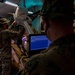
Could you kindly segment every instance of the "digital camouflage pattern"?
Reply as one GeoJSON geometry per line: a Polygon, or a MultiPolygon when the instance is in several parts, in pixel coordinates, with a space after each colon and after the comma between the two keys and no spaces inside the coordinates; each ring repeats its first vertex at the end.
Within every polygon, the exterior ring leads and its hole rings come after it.
{"type": "Polygon", "coordinates": [[[10,71],[11,65],[10,67],[11,63],[11,42],[10,38],[9,34],[10,36],[9,32],[5,31],[6,32],[2,31],[4,32],[0,32],[0,57],[1,61],[0,59],[1,63],[0,66],[2,67],[0,69],[2,69],[2,72],[0,72],[0,75],[10,75],[10,71]]]}
{"type": "Polygon", "coordinates": [[[24,33],[25,29],[22,25],[19,31],[9,30],[10,29],[2,30],[0,32],[0,68],[1,72],[0,70],[0,75],[12,75],[10,74],[11,72],[11,58],[12,60],[11,55],[11,39],[16,38],[20,36],[22,36],[20,35],[24,33]]]}
{"type": "MultiPolygon", "coordinates": [[[[75,34],[71,34],[73,35],[68,35],[60,38],[53,42],[45,52],[41,53],[31,57],[29,61],[26,64],[24,70],[23,70],[16,75],[75,75],[75,34]]],[[[73,18],[71,19],[75,18],[74,15],[74,8],[73,6],[74,0],[42,0],[44,1],[42,9],[40,14],[44,17],[51,18],[65,17],[64,20],[67,16],[67,18],[73,18]]]]}
{"type": "Polygon", "coordinates": [[[44,2],[41,12],[41,14],[45,16],[50,18],[54,18],[62,16],[64,17],[75,18],[74,15],[73,11],[74,13],[74,0],[44,0],[44,2]]]}
{"type": "Polygon", "coordinates": [[[51,44],[47,50],[47,51],[44,52],[31,57],[29,61],[27,63],[24,70],[17,74],[18,75],[75,75],[75,34],[71,34],[73,35],[67,35],[69,36],[62,37],[58,39],[51,44]]]}

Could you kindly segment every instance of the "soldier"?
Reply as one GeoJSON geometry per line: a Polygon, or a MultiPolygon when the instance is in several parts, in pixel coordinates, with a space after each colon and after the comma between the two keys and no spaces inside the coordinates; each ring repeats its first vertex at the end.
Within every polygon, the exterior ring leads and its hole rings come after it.
{"type": "Polygon", "coordinates": [[[8,28],[8,22],[10,21],[5,18],[1,18],[0,21],[0,57],[2,65],[2,75],[10,75],[11,71],[11,40],[12,38],[16,38],[20,36],[22,36],[22,34],[23,34],[25,30],[23,26],[22,26],[20,30],[18,31],[11,30],[11,29],[15,22],[13,22],[11,26],[8,28]]]}
{"type": "Polygon", "coordinates": [[[74,28],[73,28],[74,10],[73,4],[74,0],[44,0],[43,6],[41,12],[41,14],[42,16],[44,29],[47,36],[52,42],[52,43],[49,47],[44,53],[38,54],[34,56],[32,56],[26,64],[25,67],[26,68],[17,75],[75,75],[75,33],[73,31],[74,28]]]}

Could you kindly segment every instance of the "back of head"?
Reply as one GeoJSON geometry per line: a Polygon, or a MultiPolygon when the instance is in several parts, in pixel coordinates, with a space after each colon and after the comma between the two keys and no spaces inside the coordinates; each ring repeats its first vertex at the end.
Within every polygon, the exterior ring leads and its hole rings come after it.
{"type": "Polygon", "coordinates": [[[43,16],[47,16],[45,17],[52,19],[57,18],[61,18],[74,19],[74,3],[73,5],[74,1],[75,0],[44,0],[43,6],[41,11],[43,16]]]}
{"type": "Polygon", "coordinates": [[[75,18],[74,15],[74,0],[44,0],[43,6],[42,7],[41,14],[43,18],[44,22],[44,27],[45,25],[44,29],[45,27],[45,32],[49,38],[50,39],[53,41],[60,37],[73,33],[73,19],[75,18]]]}

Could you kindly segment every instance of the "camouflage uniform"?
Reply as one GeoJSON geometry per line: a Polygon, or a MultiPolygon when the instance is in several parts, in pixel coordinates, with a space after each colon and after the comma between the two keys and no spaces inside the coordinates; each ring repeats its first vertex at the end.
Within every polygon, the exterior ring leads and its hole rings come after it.
{"type": "Polygon", "coordinates": [[[44,52],[31,57],[31,58],[27,63],[24,70],[23,70],[21,74],[17,74],[20,75],[75,75],[75,34],[71,34],[73,35],[69,35],[65,37],[62,37],[58,39],[51,44],[47,50],[47,51],[44,52]]]}
{"type": "MultiPolygon", "coordinates": [[[[53,42],[45,52],[41,53],[31,57],[27,63],[26,64],[25,69],[18,73],[18,75],[75,75],[75,34],[71,34],[71,35],[64,36],[60,38],[59,38],[53,42]]],[[[73,12],[74,10],[73,5],[73,1],[75,0],[42,0],[45,1],[42,8],[41,13],[41,15],[47,19],[50,18],[48,19],[54,18],[52,19],[57,18],[63,17],[64,19],[67,18],[73,19],[74,18],[74,14],[73,12]]]]}
{"type": "Polygon", "coordinates": [[[10,36],[9,32],[5,31],[7,32],[2,31],[4,32],[0,32],[0,56],[2,69],[1,75],[9,75],[9,71],[11,62],[10,59],[11,61],[11,43],[10,38],[9,34],[10,36]],[[8,67],[8,65],[9,65],[9,66],[8,67]],[[6,73],[6,71],[7,71],[7,72],[6,73]]]}
{"type": "Polygon", "coordinates": [[[17,38],[17,37],[22,35],[20,34],[23,34],[25,30],[23,26],[22,26],[20,30],[17,32],[18,31],[8,30],[10,29],[2,30],[0,32],[0,59],[1,63],[0,66],[1,68],[0,69],[3,69],[1,70],[2,72],[0,74],[1,75],[10,75],[11,71],[11,38],[17,38]]]}

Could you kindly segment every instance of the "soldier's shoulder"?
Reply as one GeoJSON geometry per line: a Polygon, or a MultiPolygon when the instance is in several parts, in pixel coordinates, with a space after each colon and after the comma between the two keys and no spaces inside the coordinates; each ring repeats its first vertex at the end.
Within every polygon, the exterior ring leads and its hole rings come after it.
{"type": "Polygon", "coordinates": [[[0,33],[3,39],[3,37],[9,37],[10,33],[10,31],[8,30],[2,30],[0,33]]]}

